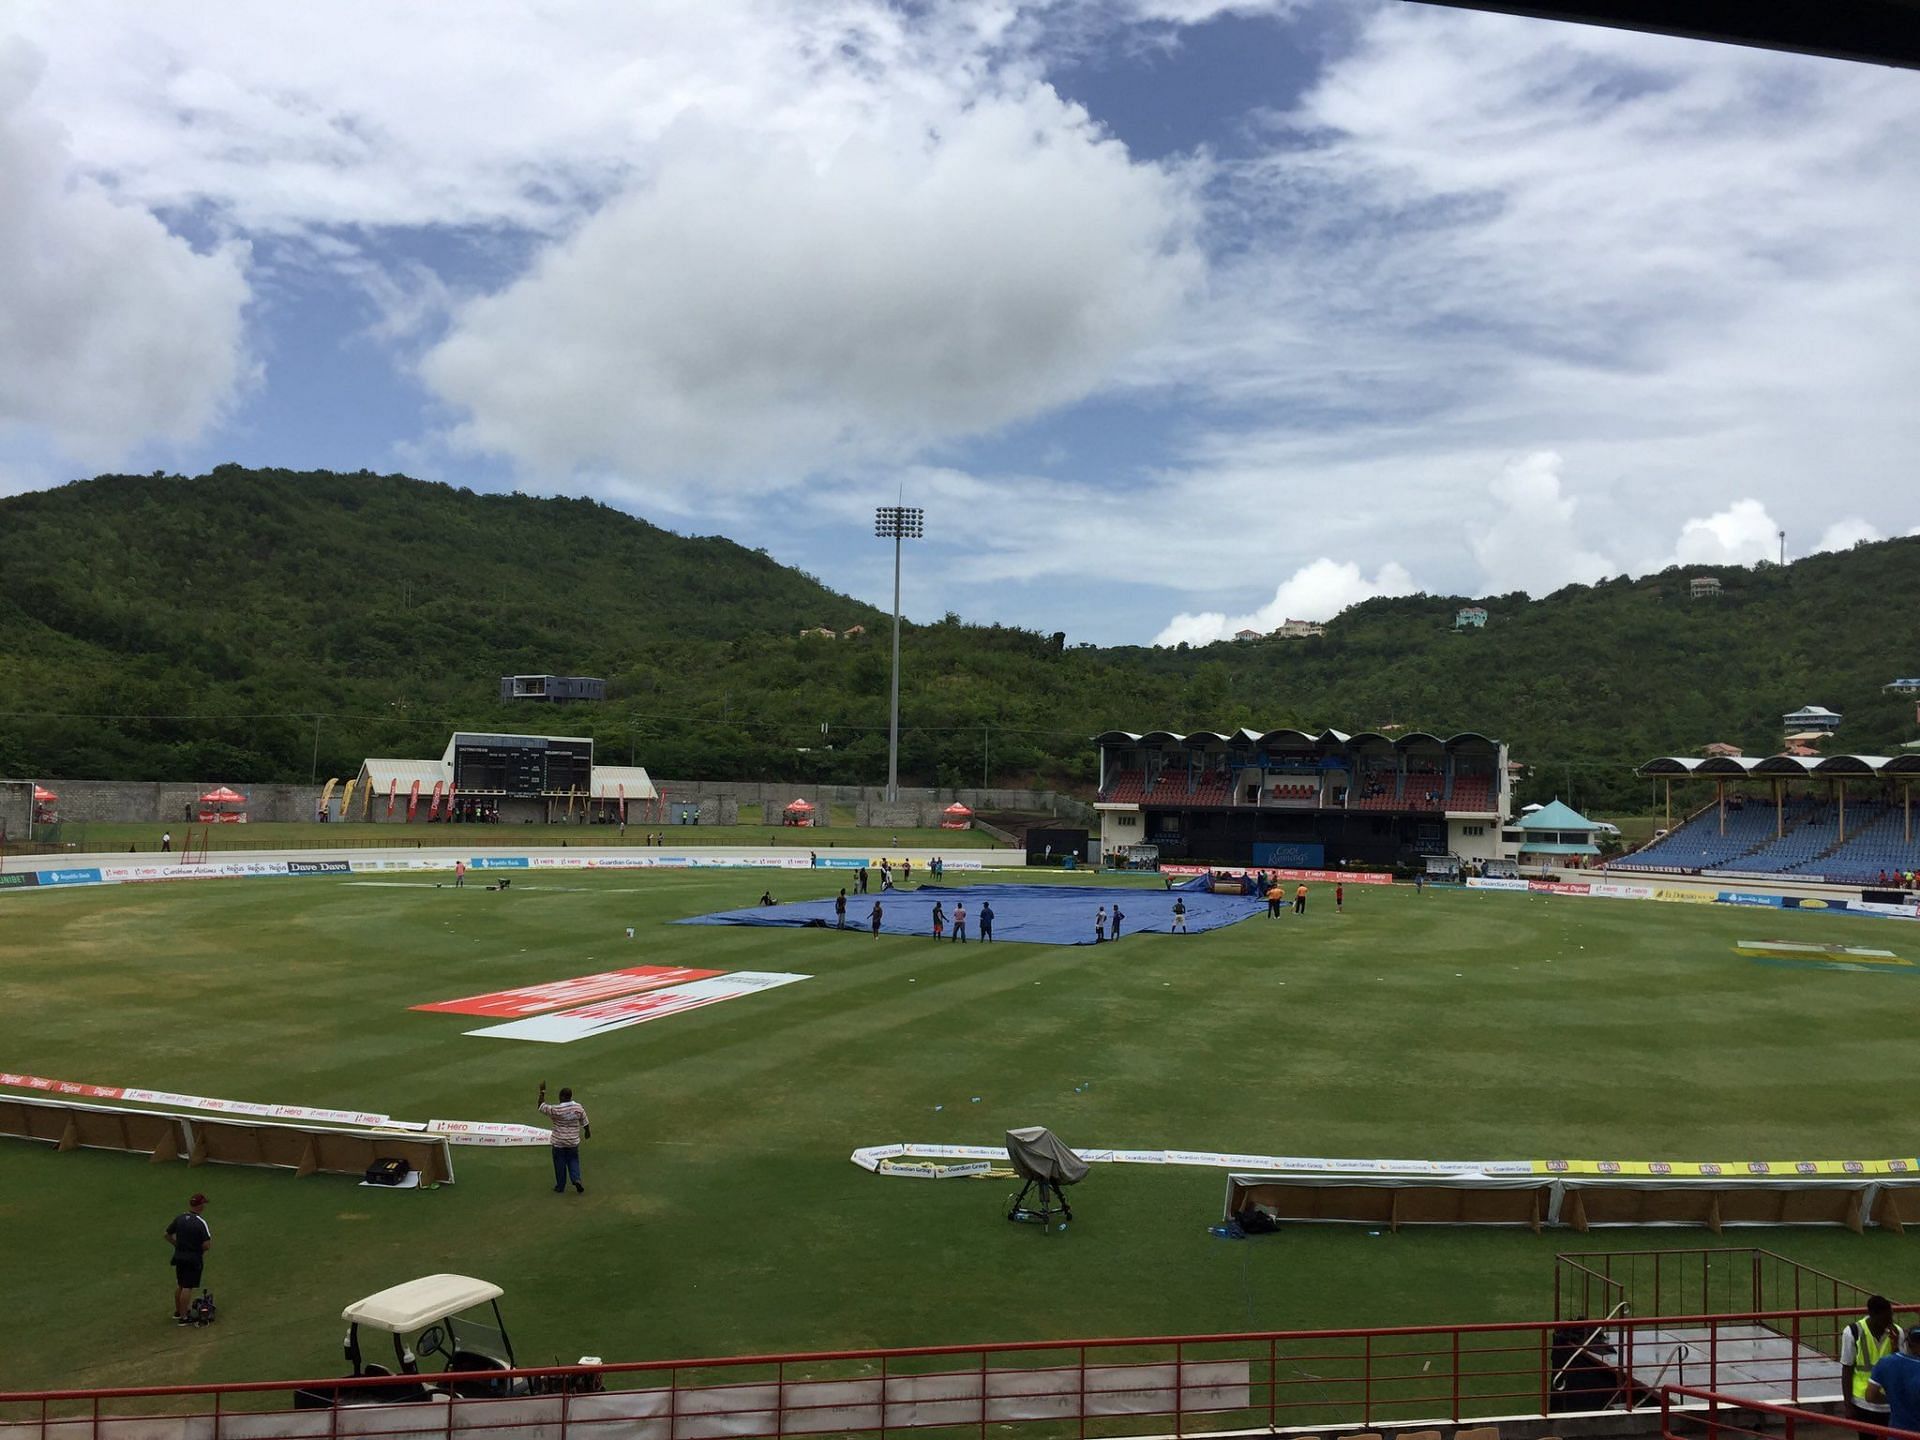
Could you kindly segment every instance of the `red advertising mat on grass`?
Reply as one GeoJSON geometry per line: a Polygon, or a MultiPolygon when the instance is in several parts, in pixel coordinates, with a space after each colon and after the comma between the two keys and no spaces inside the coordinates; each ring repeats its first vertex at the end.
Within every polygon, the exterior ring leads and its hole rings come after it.
{"type": "Polygon", "coordinates": [[[516,1018],[713,977],[725,972],[674,966],[640,966],[461,998],[411,1006],[412,1010],[504,1018],[516,1018]]]}

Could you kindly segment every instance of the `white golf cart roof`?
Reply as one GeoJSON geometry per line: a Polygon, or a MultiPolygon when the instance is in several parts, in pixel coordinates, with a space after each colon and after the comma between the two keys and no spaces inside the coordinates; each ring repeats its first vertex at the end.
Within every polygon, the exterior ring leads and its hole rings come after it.
{"type": "Polygon", "coordinates": [[[456,1274],[434,1274],[397,1285],[350,1304],[341,1314],[346,1321],[397,1334],[414,1331],[470,1307],[497,1299],[504,1293],[502,1288],[489,1282],[456,1274]]]}

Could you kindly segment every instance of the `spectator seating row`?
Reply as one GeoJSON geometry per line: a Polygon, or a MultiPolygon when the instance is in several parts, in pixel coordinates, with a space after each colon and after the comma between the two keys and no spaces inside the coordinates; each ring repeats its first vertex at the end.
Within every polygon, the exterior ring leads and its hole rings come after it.
{"type": "Polygon", "coordinates": [[[1905,839],[1905,815],[1899,805],[1862,804],[1859,808],[1848,805],[1848,838],[1834,843],[1832,830],[1828,832],[1829,847],[1796,867],[1794,873],[1821,876],[1836,883],[1878,885],[1881,875],[1920,869],[1920,839],[1910,844],[1905,839]]]}
{"type": "MultiPolygon", "coordinates": [[[[1699,870],[1744,867],[1743,857],[1772,841],[1777,820],[1772,806],[1755,804],[1727,810],[1725,835],[1721,834],[1719,807],[1711,805],[1649,845],[1613,865],[1616,869],[1671,868],[1699,870]]],[[[1806,818],[1809,803],[1803,799],[1788,805],[1788,824],[1795,825],[1806,818]]]]}
{"type": "Polygon", "coordinates": [[[1317,784],[1308,782],[1275,784],[1265,793],[1268,803],[1295,804],[1316,804],[1320,797],[1320,790],[1317,784]]]}
{"type": "Polygon", "coordinates": [[[1494,808],[1492,777],[1484,775],[1456,774],[1453,778],[1446,808],[1455,811],[1488,812],[1494,808]]]}

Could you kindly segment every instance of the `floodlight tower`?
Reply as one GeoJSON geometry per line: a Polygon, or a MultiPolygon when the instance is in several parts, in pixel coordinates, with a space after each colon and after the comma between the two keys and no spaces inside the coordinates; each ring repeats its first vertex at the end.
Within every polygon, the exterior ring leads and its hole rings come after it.
{"type": "Polygon", "coordinates": [[[893,539],[895,548],[890,732],[889,737],[889,768],[886,798],[890,803],[898,800],[898,752],[901,612],[900,601],[901,553],[903,539],[924,537],[924,511],[919,507],[883,506],[875,510],[875,533],[878,538],[893,539]]]}

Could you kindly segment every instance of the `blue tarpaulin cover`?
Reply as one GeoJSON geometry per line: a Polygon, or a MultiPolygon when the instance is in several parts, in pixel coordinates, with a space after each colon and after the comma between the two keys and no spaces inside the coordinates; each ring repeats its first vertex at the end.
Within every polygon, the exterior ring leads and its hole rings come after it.
{"type": "MultiPolygon", "coordinates": [[[[1189,933],[1216,929],[1264,912],[1264,903],[1248,896],[1213,894],[1202,889],[1155,890],[1045,884],[978,884],[921,887],[860,895],[848,890],[847,929],[869,931],[871,907],[877,900],[883,907],[882,932],[891,935],[931,936],[931,913],[936,900],[945,908],[949,938],[956,902],[966,906],[969,941],[978,940],[981,906],[992,903],[994,940],[1050,944],[1094,944],[1096,914],[1104,904],[1110,917],[1116,904],[1124,913],[1122,936],[1145,932],[1171,932],[1175,898],[1185,902],[1189,933]]],[[[687,918],[675,923],[701,925],[806,926],[812,922],[835,925],[834,900],[829,898],[736,909],[687,918]]]]}

